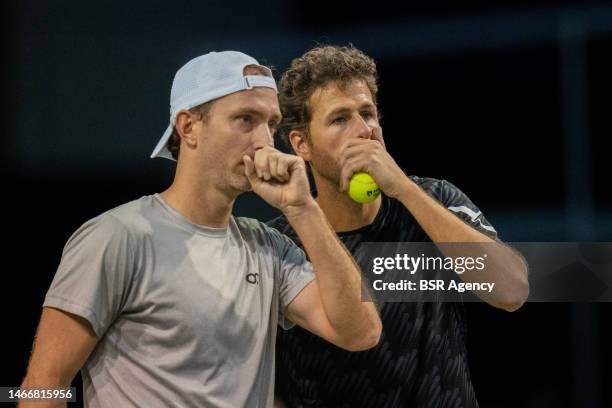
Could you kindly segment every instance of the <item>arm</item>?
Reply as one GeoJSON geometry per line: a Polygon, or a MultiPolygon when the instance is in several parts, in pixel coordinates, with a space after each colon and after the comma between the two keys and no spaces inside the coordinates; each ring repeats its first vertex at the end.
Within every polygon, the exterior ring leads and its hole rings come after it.
{"type": "MultiPolygon", "coordinates": [[[[475,293],[483,300],[493,306],[509,311],[513,311],[521,307],[527,298],[529,291],[526,263],[520,254],[502,243],[491,238],[464,222],[424,191],[405,175],[385,149],[381,128],[375,128],[372,133],[372,139],[352,139],[345,145],[341,155],[342,172],[341,177],[341,190],[346,191],[350,177],[357,171],[368,171],[386,195],[399,200],[411,213],[429,237],[436,243],[485,243],[479,250],[475,244],[469,249],[480,253],[486,249],[487,255],[487,268],[482,271],[473,271],[462,274],[462,279],[471,282],[496,282],[495,290],[490,293],[475,293]]],[[[448,253],[449,249],[445,248],[447,256],[464,256],[467,254],[456,254],[448,253]]]]}
{"type": "Polygon", "coordinates": [[[527,265],[521,255],[511,248],[487,236],[462,220],[421,189],[411,180],[405,177],[398,198],[412,214],[433,242],[440,243],[456,243],[485,244],[483,245],[470,245],[469,248],[464,247],[462,253],[453,253],[453,249],[447,246],[442,249],[446,256],[466,256],[465,249],[478,254],[487,253],[487,259],[486,268],[481,271],[477,270],[467,271],[460,276],[463,280],[469,282],[495,282],[495,289],[490,293],[485,291],[476,293],[482,300],[493,306],[509,311],[514,311],[521,307],[527,298],[529,291],[529,286],[527,276],[527,265]]]}
{"type": "Polygon", "coordinates": [[[353,351],[368,349],[376,345],[381,332],[382,326],[374,302],[361,302],[362,280],[360,271],[349,253],[329,225],[322,211],[313,199],[311,208],[302,213],[285,214],[302,242],[316,273],[316,279],[297,295],[288,307],[287,316],[294,322],[340,347],[353,351]]]}
{"type": "Polygon", "coordinates": [[[291,320],[340,347],[350,350],[363,350],[376,345],[382,329],[382,325],[375,306],[372,302],[361,302],[361,272],[328,223],[322,211],[310,194],[304,161],[296,156],[281,153],[272,148],[264,148],[257,151],[253,160],[248,156],[244,156],[245,172],[254,191],[269,203],[282,211],[300,238],[315,270],[316,279],[300,292],[288,307],[287,315],[291,320]]]}
{"type": "MultiPolygon", "coordinates": [[[[44,307],[43,310],[26,376],[21,386],[22,389],[35,388],[52,388],[69,387],[76,374],[85,362],[97,343],[97,338],[88,322],[82,318],[56,309],[44,307]]],[[[23,402],[17,405],[21,408],[53,408],[66,407],[66,403],[48,401],[46,402],[23,402]]]]}

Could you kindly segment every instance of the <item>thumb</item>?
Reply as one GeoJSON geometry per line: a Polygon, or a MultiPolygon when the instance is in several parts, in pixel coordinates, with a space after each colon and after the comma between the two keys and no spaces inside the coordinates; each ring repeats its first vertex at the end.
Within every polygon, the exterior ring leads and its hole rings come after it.
{"type": "Polygon", "coordinates": [[[386,150],[386,148],[384,140],[382,133],[382,128],[379,126],[372,129],[372,138],[377,141],[380,142],[386,150]]]}
{"type": "Polygon", "coordinates": [[[243,158],[243,162],[245,166],[245,174],[247,178],[251,184],[252,185],[258,181],[258,178],[256,174],[255,167],[253,160],[250,156],[244,154],[243,158]]]}

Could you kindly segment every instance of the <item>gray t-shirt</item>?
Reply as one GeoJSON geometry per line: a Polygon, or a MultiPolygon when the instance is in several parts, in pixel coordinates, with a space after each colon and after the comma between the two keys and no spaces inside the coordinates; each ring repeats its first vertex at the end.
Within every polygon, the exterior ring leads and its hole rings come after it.
{"type": "Polygon", "coordinates": [[[89,321],[100,341],[81,370],[86,407],[271,407],[273,398],[276,325],[290,328],[293,324],[282,316],[291,300],[315,277],[303,252],[282,234],[255,220],[234,217],[226,229],[209,228],[194,224],[167,205],[159,195],[152,195],[122,205],[87,222],[74,233],[65,246],[60,265],[45,299],[44,306],[57,308],[83,317],[89,321]]]}

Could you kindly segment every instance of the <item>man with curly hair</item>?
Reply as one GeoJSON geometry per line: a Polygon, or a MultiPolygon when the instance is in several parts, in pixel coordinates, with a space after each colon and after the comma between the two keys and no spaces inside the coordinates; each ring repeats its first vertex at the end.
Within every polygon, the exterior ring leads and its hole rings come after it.
{"type": "MultiPolygon", "coordinates": [[[[496,291],[491,294],[478,294],[485,302],[510,312],[520,307],[528,295],[527,268],[521,257],[498,240],[496,231],[464,193],[448,181],[406,175],[385,148],[377,105],[377,70],[373,60],[355,47],[320,46],[294,60],[279,82],[279,96],[283,118],[280,129],[285,142],[309,164],[316,186],[317,201],[340,238],[357,259],[360,242],[416,242],[487,243],[489,255],[487,272],[481,275],[466,273],[461,278],[468,281],[496,282],[496,291]],[[371,203],[361,204],[351,200],[346,193],[351,176],[357,172],[368,172],[375,180],[383,193],[371,203]]],[[[366,352],[348,353],[301,329],[278,333],[277,396],[289,407],[478,407],[470,378],[465,341],[465,322],[461,304],[438,302],[384,303],[381,307],[383,331],[379,345],[366,352]]],[[[283,215],[269,223],[301,245],[300,239],[283,215]]]]}

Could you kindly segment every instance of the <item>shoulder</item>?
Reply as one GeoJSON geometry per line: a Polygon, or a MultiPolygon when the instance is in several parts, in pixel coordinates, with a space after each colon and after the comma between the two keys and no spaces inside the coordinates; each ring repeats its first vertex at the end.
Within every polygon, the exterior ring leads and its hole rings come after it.
{"type": "Polygon", "coordinates": [[[152,220],[155,216],[155,206],[157,205],[153,196],[144,196],[136,200],[131,201],[109,210],[100,216],[110,220],[113,219],[115,223],[121,224],[125,230],[134,235],[147,235],[152,233],[152,228],[151,226],[152,220]]]}
{"type": "Polygon", "coordinates": [[[422,189],[428,193],[436,197],[439,197],[443,195],[445,191],[449,188],[448,184],[450,184],[446,180],[429,177],[423,177],[411,175],[410,178],[413,181],[422,189]]]}
{"type": "Polygon", "coordinates": [[[300,241],[299,238],[288,221],[284,214],[266,222],[267,225],[273,228],[278,231],[285,236],[292,240],[296,244],[300,245],[300,241]]]}
{"type": "Polygon", "coordinates": [[[264,235],[269,233],[271,228],[264,223],[258,220],[253,218],[243,217],[233,217],[234,222],[237,227],[242,231],[250,232],[256,234],[262,234],[264,235]]]}
{"type": "Polygon", "coordinates": [[[273,228],[284,234],[288,234],[287,233],[292,231],[293,230],[287,219],[284,215],[281,215],[268,221],[266,223],[269,227],[273,228]]]}
{"type": "Polygon", "coordinates": [[[245,244],[247,246],[261,255],[266,254],[273,254],[274,259],[284,259],[293,254],[298,250],[298,245],[287,236],[276,229],[258,220],[249,218],[237,217],[234,220],[234,224],[237,229],[236,233],[245,244]]]}
{"type": "Polygon", "coordinates": [[[415,182],[419,187],[442,203],[445,204],[450,204],[459,200],[460,201],[465,200],[468,198],[463,191],[459,189],[456,185],[445,179],[438,179],[429,177],[409,176],[411,180],[415,182]]]}
{"type": "Polygon", "coordinates": [[[146,196],[139,199],[121,205],[105,212],[87,221],[79,228],[75,234],[94,233],[97,237],[106,236],[111,237],[120,236],[131,237],[149,234],[151,229],[149,220],[147,220],[146,211],[148,204],[149,197],[146,196]]]}
{"type": "Polygon", "coordinates": [[[287,240],[287,237],[276,228],[256,219],[244,217],[235,217],[234,220],[236,225],[242,236],[248,239],[253,239],[259,242],[266,242],[274,244],[278,242],[287,240]]]}
{"type": "Polygon", "coordinates": [[[430,178],[422,178],[410,176],[422,189],[435,198],[444,206],[449,210],[465,221],[471,224],[482,232],[490,236],[496,237],[497,233],[495,229],[485,217],[482,212],[462,190],[449,181],[430,178]]]}

